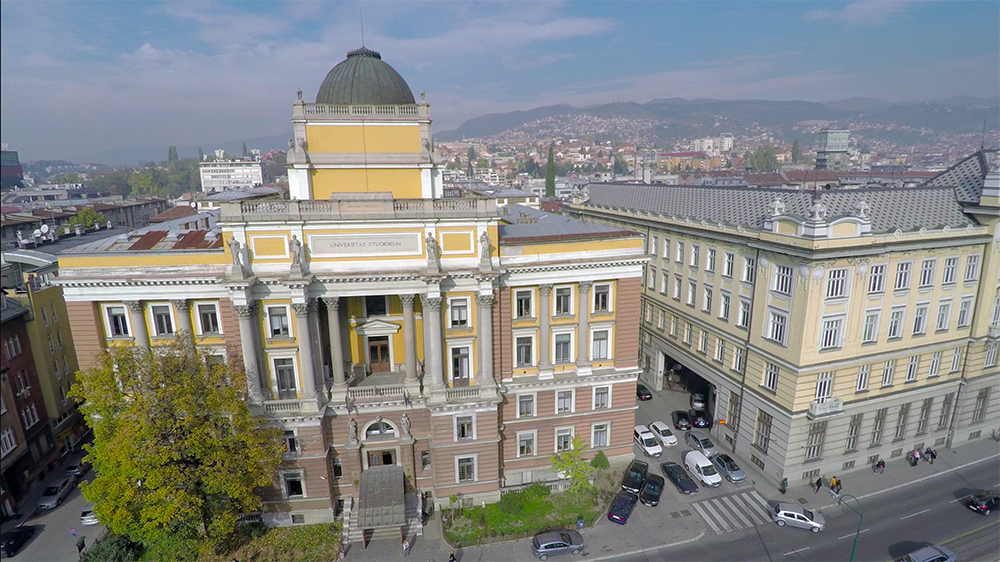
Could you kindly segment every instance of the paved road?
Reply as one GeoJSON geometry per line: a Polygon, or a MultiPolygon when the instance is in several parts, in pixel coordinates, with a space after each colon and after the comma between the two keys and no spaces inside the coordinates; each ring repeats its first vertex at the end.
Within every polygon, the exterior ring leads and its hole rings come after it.
{"type": "MultiPolygon", "coordinates": [[[[77,539],[71,536],[71,529],[76,529],[79,536],[85,537],[88,548],[104,530],[103,526],[82,526],[80,519],[81,513],[88,505],[77,487],[67,497],[60,506],[52,510],[38,512],[24,521],[23,526],[34,526],[36,530],[34,537],[13,557],[5,560],[20,562],[75,562],[79,560],[76,544],[77,539]]],[[[91,472],[84,477],[90,481],[95,475],[91,472]]]]}

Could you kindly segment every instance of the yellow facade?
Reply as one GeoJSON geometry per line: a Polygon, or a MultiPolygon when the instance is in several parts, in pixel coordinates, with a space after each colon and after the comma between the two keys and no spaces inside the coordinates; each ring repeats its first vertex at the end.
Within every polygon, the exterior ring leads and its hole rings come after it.
{"type": "Polygon", "coordinates": [[[308,124],[306,128],[308,147],[311,153],[367,153],[373,155],[380,153],[417,153],[421,152],[420,131],[418,124],[392,124],[330,125],[308,124]]]}
{"type": "Polygon", "coordinates": [[[339,193],[392,192],[395,198],[406,199],[417,199],[422,196],[421,173],[419,169],[372,168],[315,168],[310,171],[312,184],[312,198],[321,200],[330,199],[332,194],[339,193]]]}

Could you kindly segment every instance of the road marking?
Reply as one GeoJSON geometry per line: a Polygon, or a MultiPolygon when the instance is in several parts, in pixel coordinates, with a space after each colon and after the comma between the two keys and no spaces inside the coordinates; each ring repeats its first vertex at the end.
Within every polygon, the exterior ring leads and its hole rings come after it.
{"type": "Polygon", "coordinates": [[[700,502],[691,504],[692,506],[701,516],[712,529],[716,534],[722,534],[722,532],[719,528],[714,522],[705,512],[700,505],[700,502]]]}
{"type": "MultiPolygon", "coordinates": [[[[743,523],[745,527],[753,527],[754,525],[750,520],[745,517],[741,511],[737,506],[737,503],[733,502],[733,498],[725,497],[723,500],[740,519],[743,523]]],[[[735,499],[736,499],[738,503],[738,495],[735,499]]]]}
{"type": "Polygon", "coordinates": [[[767,518],[765,518],[757,502],[751,498],[749,493],[742,494],[744,502],[747,508],[747,512],[754,521],[755,525],[765,523],[767,522],[767,518]]]}
{"type": "Polygon", "coordinates": [[[715,516],[717,520],[727,532],[733,531],[734,529],[729,523],[729,519],[723,516],[724,508],[719,500],[713,499],[706,503],[709,505],[705,505],[706,509],[715,516]]]}
{"type": "Polygon", "coordinates": [[[974,494],[968,494],[966,495],[961,497],[954,500],[952,500],[948,503],[953,503],[961,501],[966,499],[972,496],[974,494]]]}
{"type": "Polygon", "coordinates": [[[632,556],[687,544],[699,541],[707,534],[703,529],[697,536],[687,539],[668,544],[660,545],[648,548],[640,549],[598,557],[590,558],[590,562],[595,562],[605,560],[616,560],[622,557],[632,556]]]}
{"type": "Polygon", "coordinates": [[[900,518],[900,520],[902,520],[922,514],[930,511],[930,509],[926,509],[921,511],[910,515],[905,516],[900,518]]]}
{"type": "Polygon", "coordinates": [[[845,538],[853,537],[857,534],[863,533],[869,531],[870,529],[871,528],[867,529],[863,529],[858,533],[853,533],[840,537],[838,537],[838,540],[841,540],[845,538]]]}
{"type": "Polygon", "coordinates": [[[789,556],[789,555],[804,551],[809,549],[811,547],[804,547],[804,548],[792,551],[784,554],[783,556],[789,556]]]}
{"type": "Polygon", "coordinates": [[[756,500],[758,504],[761,508],[763,513],[767,514],[767,517],[765,518],[765,522],[771,519],[771,512],[772,510],[770,504],[759,495],[757,491],[750,492],[750,497],[756,500]]]}

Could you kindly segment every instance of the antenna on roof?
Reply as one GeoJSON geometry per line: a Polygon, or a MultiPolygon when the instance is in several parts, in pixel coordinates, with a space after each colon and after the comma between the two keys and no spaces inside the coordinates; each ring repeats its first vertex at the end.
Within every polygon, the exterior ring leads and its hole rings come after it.
{"type": "Polygon", "coordinates": [[[361,27],[361,31],[362,47],[365,47],[364,35],[363,16],[363,9],[359,7],[360,19],[361,27]]]}

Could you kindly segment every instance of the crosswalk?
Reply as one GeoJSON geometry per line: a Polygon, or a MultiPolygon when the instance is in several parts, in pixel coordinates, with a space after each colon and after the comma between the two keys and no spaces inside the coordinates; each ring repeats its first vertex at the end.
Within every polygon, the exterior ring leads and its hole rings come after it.
{"type": "Polygon", "coordinates": [[[770,522],[768,514],[768,503],[755,491],[738,493],[693,503],[692,507],[705,521],[710,528],[717,534],[722,534],[745,528],[749,528],[770,522]]]}

